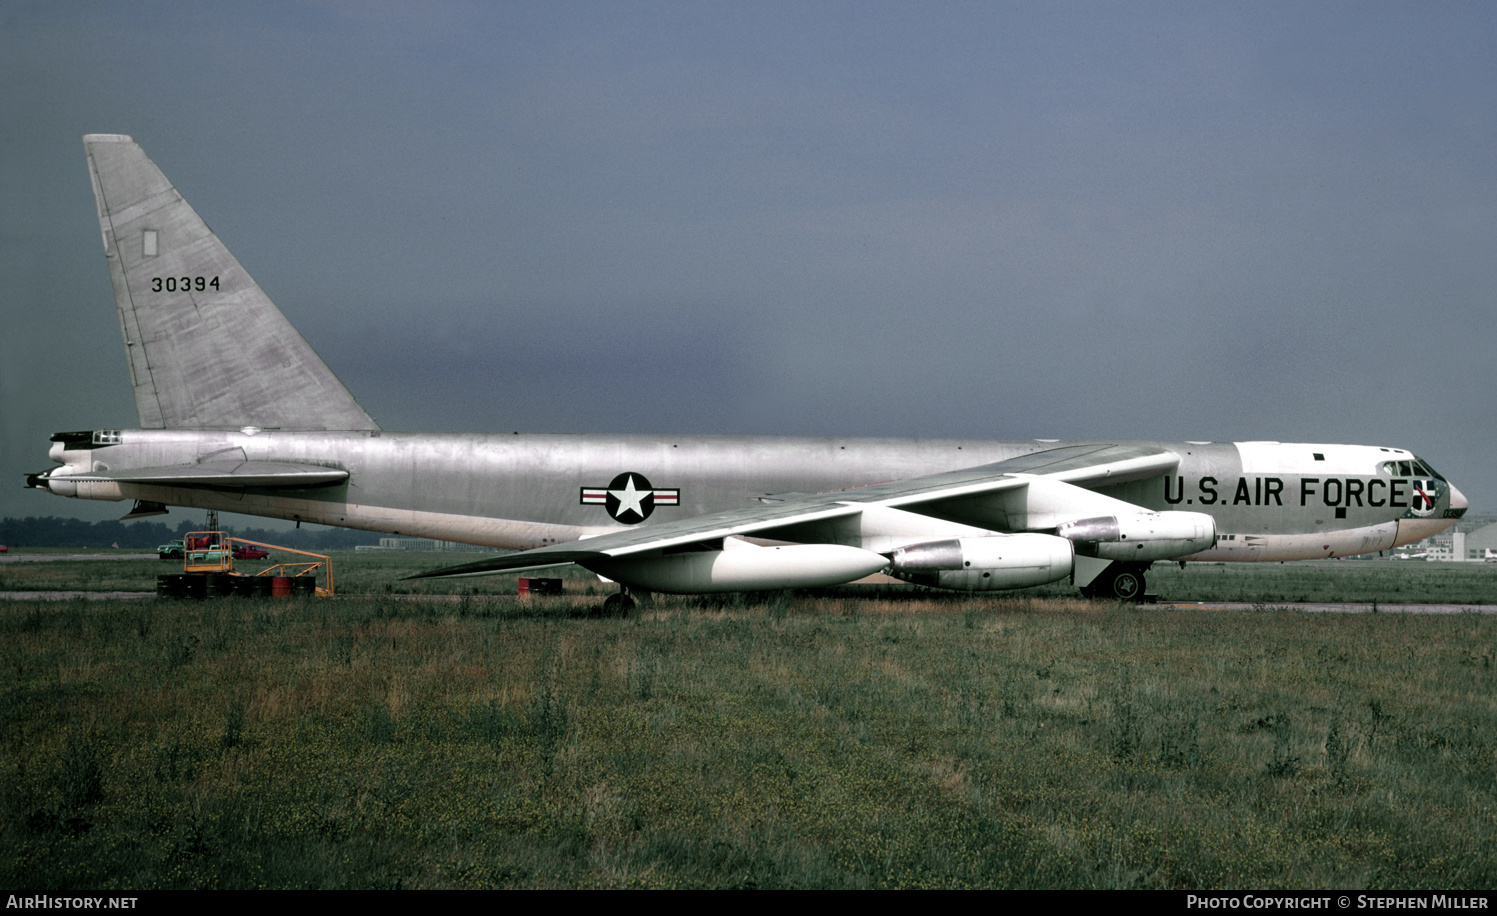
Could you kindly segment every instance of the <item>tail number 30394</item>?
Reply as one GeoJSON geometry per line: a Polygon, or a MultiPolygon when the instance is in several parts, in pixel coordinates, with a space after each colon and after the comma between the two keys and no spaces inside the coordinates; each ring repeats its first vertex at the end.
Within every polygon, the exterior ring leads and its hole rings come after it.
{"type": "Polygon", "coordinates": [[[220,282],[218,277],[207,278],[203,276],[192,277],[188,276],[179,277],[151,278],[151,292],[204,291],[209,289],[220,290],[220,282]]]}

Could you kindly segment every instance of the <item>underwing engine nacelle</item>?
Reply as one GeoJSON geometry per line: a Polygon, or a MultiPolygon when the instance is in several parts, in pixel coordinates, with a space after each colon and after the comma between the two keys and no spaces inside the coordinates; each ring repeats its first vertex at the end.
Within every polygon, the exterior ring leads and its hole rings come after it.
{"type": "Polygon", "coordinates": [[[1066,522],[1058,526],[1057,535],[1073,542],[1079,555],[1119,561],[1155,561],[1184,556],[1210,548],[1216,540],[1215,518],[1204,513],[1177,511],[1155,512],[1128,516],[1102,516],[1066,522]]]}
{"type": "Polygon", "coordinates": [[[892,575],[916,584],[953,590],[978,591],[1015,589],[1050,583],[1067,577],[1072,573],[1073,545],[1068,539],[1045,534],[1012,534],[925,542],[896,549],[891,556],[892,575]]]}
{"type": "Polygon", "coordinates": [[[633,588],[666,593],[703,593],[819,587],[847,583],[880,571],[889,563],[882,555],[855,547],[832,544],[811,544],[763,547],[728,539],[729,550],[692,550],[655,556],[597,559],[580,562],[585,568],[633,588]]]}

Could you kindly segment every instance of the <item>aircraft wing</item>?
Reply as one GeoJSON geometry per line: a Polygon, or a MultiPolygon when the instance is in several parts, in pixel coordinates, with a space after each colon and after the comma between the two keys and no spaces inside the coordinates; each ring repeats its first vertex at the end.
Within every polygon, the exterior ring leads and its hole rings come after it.
{"type": "MultiPolygon", "coordinates": [[[[984,512],[980,498],[1026,487],[1036,478],[1081,487],[1120,483],[1154,476],[1177,468],[1180,457],[1168,449],[1144,445],[1119,445],[1102,443],[1064,446],[973,468],[816,494],[786,494],[768,504],[609,533],[576,542],[545,547],[423,573],[410,578],[473,576],[628,556],[715,541],[731,536],[750,535],[773,539],[777,530],[859,514],[870,507],[886,507],[971,524],[984,512]]],[[[1001,531],[1000,523],[983,526],[1001,531]]]]}

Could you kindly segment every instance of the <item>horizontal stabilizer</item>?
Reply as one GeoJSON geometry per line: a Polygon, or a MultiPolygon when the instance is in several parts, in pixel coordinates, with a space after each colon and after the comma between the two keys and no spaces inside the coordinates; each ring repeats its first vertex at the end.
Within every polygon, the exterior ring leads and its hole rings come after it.
{"type": "Polygon", "coordinates": [[[121,483],[218,488],[278,488],[326,486],[344,481],[350,476],[346,470],[320,466],[275,462],[235,461],[217,461],[184,466],[128,469],[72,475],[55,479],[62,481],[109,481],[121,483]]]}
{"type": "Polygon", "coordinates": [[[147,517],[153,517],[168,514],[168,510],[165,505],[160,502],[136,500],[130,512],[118,519],[124,521],[147,517]]]}

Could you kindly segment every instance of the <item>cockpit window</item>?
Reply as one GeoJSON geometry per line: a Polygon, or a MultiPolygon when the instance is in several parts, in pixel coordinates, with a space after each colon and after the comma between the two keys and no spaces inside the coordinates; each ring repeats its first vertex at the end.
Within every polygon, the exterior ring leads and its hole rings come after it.
{"type": "Polygon", "coordinates": [[[1394,477],[1432,478],[1444,481],[1444,477],[1420,459],[1416,458],[1414,460],[1392,461],[1384,462],[1380,467],[1380,471],[1387,476],[1394,477]]]}

